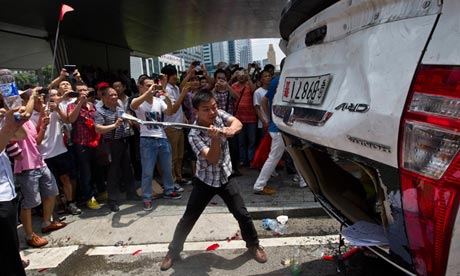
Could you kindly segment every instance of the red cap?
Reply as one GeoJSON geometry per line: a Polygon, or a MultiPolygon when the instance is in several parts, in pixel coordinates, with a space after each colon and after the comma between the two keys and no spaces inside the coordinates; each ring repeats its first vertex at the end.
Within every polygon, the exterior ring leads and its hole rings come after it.
{"type": "Polygon", "coordinates": [[[97,84],[97,89],[99,90],[105,87],[110,87],[109,83],[105,82],[101,82],[97,84]]]}

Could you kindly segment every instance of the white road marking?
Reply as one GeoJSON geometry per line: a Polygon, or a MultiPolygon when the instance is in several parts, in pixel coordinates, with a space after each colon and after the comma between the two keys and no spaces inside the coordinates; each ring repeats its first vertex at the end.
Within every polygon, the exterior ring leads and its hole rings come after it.
{"type": "MultiPolygon", "coordinates": [[[[100,246],[89,249],[85,254],[90,256],[101,255],[117,255],[139,253],[139,254],[146,253],[159,253],[168,251],[168,245],[166,242],[161,244],[132,245],[124,246],[100,246]]],[[[260,244],[265,247],[289,246],[298,245],[304,246],[315,245],[322,245],[330,243],[338,243],[338,235],[328,235],[326,236],[289,237],[281,237],[264,239],[260,239],[260,244]]],[[[184,251],[195,251],[206,250],[207,247],[215,243],[219,243],[219,248],[216,250],[229,249],[239,249],[246,248],[244,240],[233,240],[229,242],[225,241],[190,242],[184,244],[184,251]]]]}
{"type": "Polygon", "coordinates": [[[21,252],[21,258],[30,260],[30,265],[25,269],[28,270],[47,268],[52,268],[56,267],[75,251],[79,248],[75,245],[71,246],[51,248],[27,249],[21,252]]]}
{"type": "MultiPolygon", "coordinates": [[[[28,249],[21,252],[21,258],[30,260],[30,264],[25,270],[34,270],[46,268],[55,268],[79,248],[78,244],[73,246],[51,248],[28,249]]],[[[160,244],[130,245],[126,246],[99,246],[89,249],[85,254],[89,256],[108,255],[138,254],[149,253],[164,253],[168,251],[168,243],[162,243],[160,244]]],[[[329,235],[327,236],[286,237],[278,237],[274,238],[260,239],[260,244],[265,247],[291,246],[298,245],[302,246],[321,245],[338,242],[338,235],[329,235]]],[[[242,249],[246,248],[244,240],[231,240],[230,242],[224,241],[189,242],[184,244],[184,251],[204,251],[209,246],[215,243],[220,244],[217,250],[234,249],[242,249]]]]}

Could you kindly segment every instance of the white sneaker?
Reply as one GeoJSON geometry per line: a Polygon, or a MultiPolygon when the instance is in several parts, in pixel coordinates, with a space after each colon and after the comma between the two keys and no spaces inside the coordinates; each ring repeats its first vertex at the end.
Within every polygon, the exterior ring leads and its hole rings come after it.
{"type": "Polygon", "coordinates": [[[184,191],[184,187],[183,189],[179,184],[175,183],[174,186],[176,192],[180,193],[184,191]]]}
{"type": "Polygon", "coordinates": [[[294,183],[295,182],[299,182],[300,178],[299,175],[296,174],[293,178],[294,183]]]}
{"type": "Polygon", "coordinates": [[[298,177],[300,178],[299,185],[300,188],[304,188],[307,187],[307,184],[303,178],[304,177],[298,177]]]}
{"type": "Polygon", "coordinates": [[[77,207],[75,203],[69,203],[68,208],[67,206],[67,211],[73,215],[77,215],[82,213],[82,210],[81,209],[77,207]]]}

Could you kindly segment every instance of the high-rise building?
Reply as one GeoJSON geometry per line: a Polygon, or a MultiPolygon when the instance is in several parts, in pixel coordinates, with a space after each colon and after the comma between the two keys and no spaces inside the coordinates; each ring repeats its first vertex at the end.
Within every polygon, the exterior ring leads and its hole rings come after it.
{"type": "Polygon", "coordinates": [[[240,62],[240,51],[239,44],[234,40],[230,40],[232,41],[228,41],[228,45],[229,63],[231,64],[235,64],[240,62]]]}
{"type": "Polygon", "coordinates": [[[201,44],[200,46],[196,46],[176,51],[175,51],[171,54],[178,57],[184,59],[186,71],[190,66],[190,64],[194,61],[198,61],[203,62],[202,48],[203,48],[201,44]]]}
{"type": "Polygon", "coordinates": [[[267,53],[268,61],[271,64],[275,66],[276,66],[276,54],[274,49],[273,44],[269,44],[269,48],[267,53]]]}
{"type": "Polygon", "coordinates": [[[251,40],[249,39],[246,39],[242,40],[238,40],[237,43],[239,46],[240,58],[239,62],[240,64],[240,66],[245,67],[250,63],[252,63],[252,49],[251,40]]]}
{"type": "Polygon", "coordinates": [[[212,44],[204,44],[202,47],[202,49],[203,63],[207,65],[205,66],[212,66],[213,64],[213,56],[212,44]]]}
{"type": "Polygon", "coordinates": [[[184,65],[184,60],[174,55],[167,54],[159,57],[155,56],[147,58],[144,58],[132,56],[130,57],[130,61],[131,77],[136,79],[142,74],[146,74],[152,76],[156,74],[160,74],[162,68],[166,65],[172,65],[176,68],[178,72],[187,70],[184,65]]]}
{"type": "Polygon", "coordinates": [[[217,65],[220,62],[229,62],[229,57],[228,44],[225,40],[225,42],[222,42],[212,43],[213,57],[213,65],[217,65]]]}
{"type": "Polygon", "coordinates": [[[226,40],[225,42],[217,42],[203,45],[203,62],[209,67],[216,66],[219,62],[223,61],[228,63],[230,61],[229,60],[228,44],[226,40]]]}

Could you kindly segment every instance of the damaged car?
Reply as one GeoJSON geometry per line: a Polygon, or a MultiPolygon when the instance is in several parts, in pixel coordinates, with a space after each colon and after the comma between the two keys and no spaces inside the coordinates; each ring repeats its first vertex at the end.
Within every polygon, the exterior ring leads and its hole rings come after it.
{"type": "Polygon", "coordinates": [[[459,208],[460,186],[460,19],[460,0],[293,0],[288,2],[282,14],[280,25],[281,40],[280,45],[286,55],[285,63],[273,104],[273,120],[282,132],[287,148],[306,182],[326,211],[346,227],[363,221],[382,226],[389,244],[368,247],[375,253],[409,275],[460,275],[460,217],[459,208]]]}

